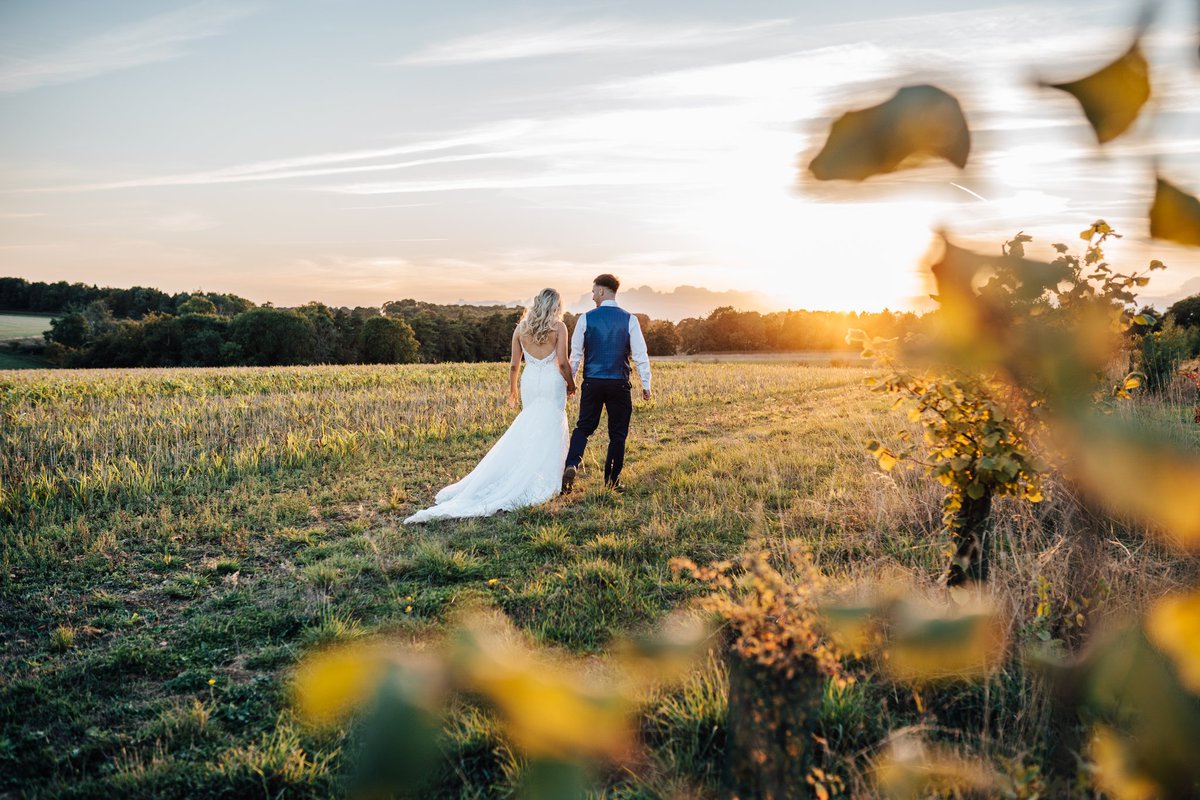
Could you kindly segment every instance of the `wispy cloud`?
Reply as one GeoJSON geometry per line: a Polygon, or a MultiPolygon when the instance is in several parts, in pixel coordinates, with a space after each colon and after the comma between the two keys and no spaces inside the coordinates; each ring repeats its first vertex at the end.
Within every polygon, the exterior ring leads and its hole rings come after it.
{"type": "Polygon", "coordinates": [[[605,52],[625,52],[635,50],[662,50],[704,48],[756,38],[772,30],[791,24],[789,20],[766,20],[737,26],[659,26],[612,21],[598,21],[550,27],[500,29],[454,39],[425,48],[389,64],[404,65],[427,64],[464,64],[605,52]]]}
{"type": "Polygon", "coordinates": [[[196,232],[210,229],[216,227],[218,223],[206,216],[192,211],[182,211],[157,217],[152,220],[153,226],[157,229],[170,232],[196,232]]]}
{"type": "Polygon", "coordinates": [[[174,59],[186,55],[189,42],[220,34],[230,22],[254,12],[253,8],[219,4],[202,3],[181,9],[156,15],[59,48],[30,56],[20,57],[7,53],[0,54],[0,93],[15,93],[43,86],[70,82],[146,64],[174,59]]]}
{"type": "Polygon", "coordinates": [[[512,152],[469,153],[440,156],[395,163],[332,167],[323,166],[395,156],[433,152],[487,144],[519,137],[533,128],[535,124],[532,120],[514,120],[479,127],[461,133],[384,148],[350,150],[252,162],[208,170],[85,184],[12,190],[16,192],[51,193],[99,191],[117,189],[247,182],[395,169],[426,165],[512,156],[512,152]]]}
{"type": "Polygon", "coordinates": [[[0,220],[42,217],[47,215],[43,212],[0,212],[0,220]]]}
{"type": "Polygon", "coordinates": [[[514,189],[591,186],[623,186],[656,183],[657,179],[644,173],[623,174],[602,172],[564,173],[487,177],[481,176],[459,179],[371,183],[346,185],[325,189],[340,193],[364,195],[494,189],[514,189]]]}
{"type": "Polygon", "coordinates": [[[391,204],[341,207],[337,210],[349,211],[347,210],[372,210],[383,209],[406,208],[427,207],[437,205],[433,203],[401,203],[397,204],[391,204]]]}

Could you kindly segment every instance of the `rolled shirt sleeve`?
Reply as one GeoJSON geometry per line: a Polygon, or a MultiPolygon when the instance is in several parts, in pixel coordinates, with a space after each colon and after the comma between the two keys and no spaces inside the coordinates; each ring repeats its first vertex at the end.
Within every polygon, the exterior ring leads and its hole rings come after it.
{"type": "Polygon", "coordinates": [[[583,358],[584,342],[584,336],[586,328],[586,314],[580,314],[577,319],[574,330],[571,337],[571,343],[569,360],[572,376],[577,375],[583,358]]]}
{"type": "Polygon", "coordinates": [[[646,343],[638,319],[635,315],[629,314],[629,333],[631,354],[636,366],[643,389],[649,391],[651,387],[651,372],[646,343]]]}

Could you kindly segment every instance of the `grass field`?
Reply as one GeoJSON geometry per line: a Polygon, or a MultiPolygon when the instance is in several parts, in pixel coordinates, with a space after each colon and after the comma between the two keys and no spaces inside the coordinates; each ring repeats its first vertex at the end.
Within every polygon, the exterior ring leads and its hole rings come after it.
{"type": "Polygon", "coordinates": [[[17,338],[38,337],[44,332],[50,329],[51,316],[47,315],[25,314],[10,313],[0,313],[0,341],[17,338]]]}
{"type": "MultiPolygon", "coordinates": [[[[403,527],[400,520],[474,465],[515,414],[503,405],[504,365],[23,372],[0,377],[0,721],[0,794],[24,797],[327,797],[339,792],[347,735],[309,731],[298,723],[287,702],[288,670],[303,654],[323,644],[383,632],[414,638],[437,634],[460,604],[485,600],[545,644],[584,656],[601,652],[615,633],[643,628],[697,594],[696,586],[672,575],[667,560],[682,555],[702,563],[797,538],[810,546],[820,567],[839,582],[900,570],[931,584],[944,564],[938,487],[914,471],[879,472],[862,446],[911,424],[862,386],[865,369],[790,365],[669,362],[656,366],[654,402],[636,404],[622,496],[597,487],[603,432],[589,446],[581,490],[540,507],[486,519],[403,527]]],[[[869,793],[868,766],[892,730],[911,725],[1034,773],[1048,743],[1035,679],[1017,663],[990,681],[923,700],[905,689],[867,682],[826,698],[821,725],[849,795],[869,793]]],[[[641,712],[645,764],[605,778],[611,797],[707,796],[713,792],[724,745],[724,676],[719,661],[709,661],[681,688],[652,700],[641,712]]],[[[1080,612],[1071,605],[1065,506],[1032,507],[1002,503],[995,593],[1013,610],[1014,629],[1031,639],[1080,612]],[[1035,612],[1048,585],[1052,612],[1035,612]]],[[[509,796],[521,767],[484,715],[464,707],[453,720],[451,770],[437,777],[437,797],[509,796]]],[[[1194,576],[1194,568],[1114,527],[1091,555],[1125,608],[1194,576]]]]}
{"type": "Polygon", "coordinates": [[[48,361],[42,357],[13,352],[5,350],[0,350],[0,370],[33,369],[46,369],[51,367],[48,361]]]}

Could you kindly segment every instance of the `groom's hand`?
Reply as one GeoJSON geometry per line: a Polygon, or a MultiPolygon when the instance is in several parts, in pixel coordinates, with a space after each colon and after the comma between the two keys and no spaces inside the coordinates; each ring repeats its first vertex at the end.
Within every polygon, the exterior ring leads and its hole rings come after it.
{"type": "Polygon", "coordinates": [[[651,390],[647,389],[643,389],[642,396],[643,400],[647,401],[651,400],[652,395],[651,390]]]}

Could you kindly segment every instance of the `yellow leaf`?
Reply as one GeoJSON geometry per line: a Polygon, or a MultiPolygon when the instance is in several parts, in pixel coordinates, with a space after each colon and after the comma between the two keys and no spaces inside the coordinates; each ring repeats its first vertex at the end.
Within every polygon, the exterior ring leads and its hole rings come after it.
{"type": "Polygon", "coordinates": [[[1137,42],[1119,58],[1091,75],[1068,83],[1042,85],[1068,92],[1078,100],[1100,143],[1105,143],[1117,137],[1131,126],[1151,94],[1148,64],[1137,42]]]}
{"type": "Polygon", "coordinates": [[[890,471],[898,464],[898,459],[890,452],[884,449],[877,454],[879,465],[884,471],[890,471]]]}
{"type": "Polygon", "coordinates": [[[1148,637],[1158,649],[1169,656],[1183,685],[1195,694],[1200,694],[1200,591],[1187,595],[1170,596],[1158,602],[1148,613],[1145,626],[1148,637]]]}
{"type": "Polygon", "coordinates": [[[1155,196],[1150,212],[1150,232],[1152,237],[1195,246],[1200,245],[1200,201],[1194,196],[1187,194],[1162,178],[1158,178],[1155,196]]]}
{"type": "Polygon", "coordinates": [[[1141,380],[1136,377],[1129,377],[1124,380],[1123,388],[1126,390],[1130,390],[1138,388],[1141,384],[1141,380]]]}
{"type": "Polygon", "coordinates": [[[606,757],[618,759],[628,754],[633,740],[631,721],[632,700],[616,691],[605,691],[583,672],[538,656],[520,644],[515,634],[507,627],[490,627],[479,621],[463,637],[458,661],[459,679],[473,692],[483,696],[501,713],[506,733],[529,756],[571,760],[580,757],[606,757]]]}
{"type": "Polygon", "coordinates": [[[961,168],[966,165],[970,149],[970,133],[959,102],[951,95],[931,85],[916,85],[900,89],[893,97],[879,105],[846,113],[834,122],[823,148],[808,166],[811,174],[819,180],[863,180],[877,174],[889,173],[928,157],[941,157],[961,168]]]}
{"type": "Polygon", "coordinates": [[[1200,549],[1200,461],[1197,455],[1159,447],[1139,441],[1120,438],[1113,435],[1098,435],[1093,431],[1079,436],[1066,446],[1072,456],[1068,465],[1095,496],[1115,512],[1135,517],[1163,532],[1178,546],[1192,550],[1200,549]]]}
{"type": "Polygon", "coordinates": [[[1162,795],[1160,787],[1136,771],[1131,765],[1132,758],[1122,740],[1108,727],[1098,724],[1094,730],[1089,750],[1095,766],[1095,781],[1099,788],[1118,800],[1152,800],[1162,795]]]}
{"type": "Polygon", "coordinates": [[[987,674],[1000,666],[1006,645],[1007,624],[990,609],[966,608],[952,616],[937,615],[927,610],[900,625],[888,647],[885,668],[893,679],[917,684],[949,680],[972,680],[987,674]]]}
{"type": "Polygon", "coordinates": [[[892,740],[890,748],[876,763],[873,770],[876,785],[884,797],[896,800],[908,800],[916,798],[954,796],[997,797],[1000,780],[994,771],[981,759],[965,759],[946,747],[929,746],[910,735],[902,734],[892,740]]]}
{"type": "Polygon", "coordinates": [[[384,661],[378,650],[364,646],[347,646],[323,650],[305,659],[296,670],[293,687],[296,705],[301,716],[314,723],[325,724],[345,717],[374,694],[384,674],[384,661]]]}

